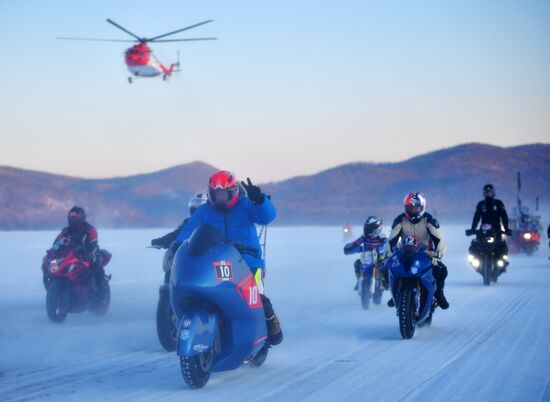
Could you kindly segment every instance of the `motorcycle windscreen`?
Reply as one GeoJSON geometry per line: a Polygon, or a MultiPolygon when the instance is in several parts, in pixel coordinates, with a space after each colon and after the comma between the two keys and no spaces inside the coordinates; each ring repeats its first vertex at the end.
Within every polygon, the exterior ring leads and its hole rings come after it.
{"type": "Polygon", "coordinates": [[[202,255],[207,251],[215,244],[223,240],[224,237],[217,229],[210,225],[200,225],[196,230],[195,228],[188,241],[188,247],[187,251],[189,255],[194,256],[198,256],[202,255]]]}

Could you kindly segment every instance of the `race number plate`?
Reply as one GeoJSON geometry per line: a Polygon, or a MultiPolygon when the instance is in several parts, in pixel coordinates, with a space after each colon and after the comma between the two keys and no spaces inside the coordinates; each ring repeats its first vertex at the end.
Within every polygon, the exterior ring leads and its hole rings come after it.
{"type": "Polygon", "coordinates": [[[219,262],[214,262],[214,266],[216,274],[216,277],[218,281],[231,281],[233,280],[233,276],[232,265],[231,261],[217,261],[219,262]]]}

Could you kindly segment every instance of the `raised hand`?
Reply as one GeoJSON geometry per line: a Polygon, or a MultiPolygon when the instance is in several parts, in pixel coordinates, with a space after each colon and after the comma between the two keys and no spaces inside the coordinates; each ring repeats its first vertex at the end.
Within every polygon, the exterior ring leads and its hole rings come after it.
{"type": "Polygon", "coordinates": [[[243,182],[241,182],[242,185],[245,189],[249,198],[252,202],[254,204],[262,204],[265,198],[265,196],[261,191],[260,187],[255,185],[251,182],[250,178],[247,178],[247,183],[243,182]]]}

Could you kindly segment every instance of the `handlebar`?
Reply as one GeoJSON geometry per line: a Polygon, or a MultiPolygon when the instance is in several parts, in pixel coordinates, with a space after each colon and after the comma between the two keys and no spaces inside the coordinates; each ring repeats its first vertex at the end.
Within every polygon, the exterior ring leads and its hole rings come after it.
{"type": "MultiPolygon", "coordinates": [[[[470,229],[466,229],[465,232],[466,236],[477,235],[483,235],[484,233],[489,233],[494,232],[492,233],[497,233],[497,231],[493,230],[489,231],[484,231],[480,229],[473,229],[475,230],[470,229]]],[[[511,235],[512,231],[510,230],[504,230],[500,229],[498,232],[498,233],[502,234],[511,235]]]]}

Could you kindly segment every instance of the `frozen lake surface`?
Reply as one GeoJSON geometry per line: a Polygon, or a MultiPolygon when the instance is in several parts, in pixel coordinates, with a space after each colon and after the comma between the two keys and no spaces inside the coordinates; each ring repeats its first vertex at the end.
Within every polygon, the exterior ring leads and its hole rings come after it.
{"type": "Polygon", "coordinates": [[[449,248],[444,260],[449,268],[446,293],[451,305],[448,311],[436,310],[431,328],[418,329],[412,340],[402,340],[394,310],[383,304],[364,311],[353,288],[353,256],[343,256],[341,228],[269,228],[266,289],[281,320],[285,336],[284,342],[272,349],[265,364],[259,368],[244,367],[235,371],[214,374],[204,389],[190,391],[181,377],[177,355],[162,350],[156,335],[155,316],[158,288],[162,281],[162,251],[145,248],[151,238],[164,234],[165,230],[100,230],[100,245],[112,252],[113,258],[106,271],[113,275],[111,309],[105,317],[95,317],[89,314],[71,314],[63,324],[55,325],[48,320],[45,309],[45,292],[41,280],[40,263],[56,232],[0,232],[0,255],[2,259],[0,287],[0,400],[157,401],[362,401],[550,401],[550,266],[546,239],[533,257],[511,256],[508,272],[500,277],[497,286],[483,287],[481,276],[471,269],[466,259],[469,240],[463,235],[464,227],[443,227],[449,248]]]}

